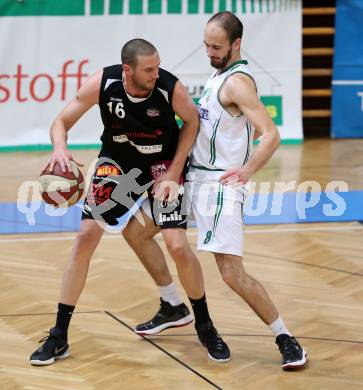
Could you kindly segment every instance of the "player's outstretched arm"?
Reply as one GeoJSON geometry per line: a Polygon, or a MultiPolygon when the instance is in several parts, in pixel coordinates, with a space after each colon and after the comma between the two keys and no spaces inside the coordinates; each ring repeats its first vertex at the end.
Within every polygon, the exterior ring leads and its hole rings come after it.
{"type": "Polygon", "coordinates": [[[262,136],[258,145],[255,151],[248,162],[243,167],[229,170],[221,178],[221,182],[225,184],[231,181],[244,183],[248,181],[253,174],[264,166],[278,147],[280,142],[280,137],[277,129],[266,109],[258,97],[253,81],[247,76],[240,74],[236,74],[229,78],[224,85],[223,96],[227,97],[228,103],[233,104],[238,107],[239,111],[246,115],[249,120],[259,132],[262,136]]]}
{"type": "Polygon", "coordinates": [[[102,70],[100,70],[88,78],[78,91],[76,96],[71,100],[56,118],[51,127],[50,131],[50,135],[53,147],[53,151],[49,161],[47,163],[44,168],[48,167],[52,172],[56,162],[58,162],[61,166],[64,173],[66,170],[71,171],[70,160],[75,161],[78,165],[82,165],[75,160],[67,148],[67,133],[82,116],[86,112],[95,104],[97,104],[99,100],[99,92],[102,75],[102,70]]]}

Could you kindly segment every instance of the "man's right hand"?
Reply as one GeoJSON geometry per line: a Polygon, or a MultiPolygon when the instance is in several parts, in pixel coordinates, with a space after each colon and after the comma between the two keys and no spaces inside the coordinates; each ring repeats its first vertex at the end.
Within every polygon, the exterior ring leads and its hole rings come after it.
{"type": "Polygon", "coordinates": [[[58,163],[60,164],[61,168],[64,173],[67,171],[72,172],[70,161],[74,161],[77,165],[83,167],[84,165],[74,159],[74,158],[68,149],[54,149],[49,160],[45,165],[43,169],[44,170],[48,167],[50,172],[53,172],[55,164],[58,163]]]}

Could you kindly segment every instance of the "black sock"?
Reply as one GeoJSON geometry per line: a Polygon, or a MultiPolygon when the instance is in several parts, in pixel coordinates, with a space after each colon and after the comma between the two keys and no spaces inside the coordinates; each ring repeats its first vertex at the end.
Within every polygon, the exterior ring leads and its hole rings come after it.
{"type": "Polygon", "coordinates": [[[195,327],[197,328],[202,324],[207,323],[205,322],[211,321],[208,310],[208,308],[206,299],[205,294],[199,299],[195,299],[189,298],[194,313],[195,319],[195,327]]]}
{"type": "Polygon", "coordinates": [[[65,339],[67,340],[69,324],[74,310],[75,306],[68,305],[60,303],[58,303],[58,309],[55,327],[61,330],[63,334],[65,339]]]}

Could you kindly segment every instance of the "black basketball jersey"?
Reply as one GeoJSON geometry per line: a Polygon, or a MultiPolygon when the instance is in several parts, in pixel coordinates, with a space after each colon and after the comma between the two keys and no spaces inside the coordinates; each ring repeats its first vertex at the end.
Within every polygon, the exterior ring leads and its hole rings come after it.
{"type": "Polygon", "coordinates": [[[172,106],[173,90],[178,79],[170,73],[162,69],[159,70],[159,77],[150,96],[143,100],[132,98],[127,95],[122,81],[122,64],[104,67],[100,90],[99,103],[104,129],[101,139],[102,145],[99,156],[111,158],[119,164],[122,169],[126,172],[135,167],[149,173],[150,165],[160,161],[173,159],[176,149],[179,133],[179,129],[172,106]]]}

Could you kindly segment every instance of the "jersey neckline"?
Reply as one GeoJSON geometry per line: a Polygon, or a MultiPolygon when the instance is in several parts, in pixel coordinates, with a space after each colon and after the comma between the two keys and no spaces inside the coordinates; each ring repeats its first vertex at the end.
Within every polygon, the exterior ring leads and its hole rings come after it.
{"type": "Polygon", "coordinates": [[[150,94],[146,97],[138,98],[140,97],[134,97],[128,93],[126,87],[125,88],[124,77],[124,73],[122,69],[121,81],[122,81],[123,88],[128,99],[133,103],[140,103],[145,101],[150,98],[154,90],[154,89],[152,90],[150,94]]]}
{"type": "Polygon", "coordinates": [[[246,60],[241,60],[234,62],[226,68],[225,68],[218,74],[220,75],[224,73],[229,70],[235,66],[240,64],[247,65],[248,65],[248,61],[246,60]]]}

